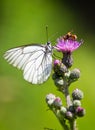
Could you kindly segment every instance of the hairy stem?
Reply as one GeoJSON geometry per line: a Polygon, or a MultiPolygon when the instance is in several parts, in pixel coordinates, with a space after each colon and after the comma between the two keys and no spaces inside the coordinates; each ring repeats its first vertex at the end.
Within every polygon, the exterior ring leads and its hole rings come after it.
{"type": "Polygon", "coordinates": [[[57,116],[57,114],[56,110],[52,110],[55,115],[59,121],[63,129],[64,130],[69,130],[69,128],[64,119],[62,119],[57,116]]]}
{"type": "Polygon", "coordinates": [[[70,98],[69,89],[69,85],[67,80],[64,76],[63,81],[64,79],[64,87],[63,85],[64,90],[62,91],[65,95],[66,100],[67,108],[70,108],[68,107],[72,105],[72,103],[70,98]]]}
{"type": "Polygon", "coordinates": [[[66,88],[65,86],[65,96],[68,109],[70,105],[71,107],[72,103],[70,97],[69,91],[67,86],[66,88]]]}
{"type": "Polygon", "coordinates": [[[60,120],[59,121],[60,123],[63,128],[63,130],[69,130],[69,128],[64,121],[60,120]]]}
{"type": "MultiPolygon", "coordinates": [[[[72,104],[72,103],[69,92],[69,86],[65,78],[65,82],[64,86],[65,84],[64,88],[64,92],[66,100],[67,108],[69,108],[72,104]]],[[[70,127],[70,129],[68,130],[77,130],[76,125],[76,119],[71,120],[69,121],[70,127]]]]}
{"type": "Polygon", "coordinates": [[[76,120],[75,119],[71,121],[70,122],[70,130],[77,130],[76,124],[76,120]]]}

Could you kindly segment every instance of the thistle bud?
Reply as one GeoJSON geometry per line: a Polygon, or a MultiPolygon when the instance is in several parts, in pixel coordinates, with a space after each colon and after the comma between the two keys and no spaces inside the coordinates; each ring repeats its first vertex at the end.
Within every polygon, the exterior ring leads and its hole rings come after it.
{"type": "Polygon", "coordinates": [[[69,106],[69,109],[68,110],[73,113],[75,112],[75,109],[73,105],[69,106]]]}
{"type": "Polygon", "coordinates": [[[51,106],[53,103],[56,97],[55,98],[55,94],[54,96],[51,92],[50,94],[46,95],[46,101],[49,106],[51,106]]]}
{"type": "Polygon", "coordinates": [[[54,68],[53,66],[54,70],[54,71],[58,77],[61,76],[63,77],[65,75],[63,74],[67,72],[67,67],[59,60],[55,60],[54,63],[54,68]]]}
{"type": "Polygon", "coordinates": [[[54,65],[53,69],[54,67],[54,72],[57,73],[58,73],[60,66],[61,63],[60,60],[54,60],[54,65]]]}
{"type": "Polygon", "coordinates": [[[67,72],[68,72],[68,70],[66,66],[62,63],[61,62],[60,68],[60,72],[63,74],[67,72]]]}
{"type": "Polygon", "coordinates": [[[62,106],[60,110],[60,113],[63,115],[65,115],[67,111],[67,109],[66,108],[62,106]]]}
{"type": "Polygon", "coordinates": [[[62,105],[60,109],[57,109],[56,113],[57,117],[61,120],[64,120],[65,115],[67,111],[68,110],[64,107],[62,105]]]}
{"type": "Polygon", "coordinates": [[[78,117],[83,117],[85,114],[85,109],[81,107],[77,107],[76,109],[76,113],[78,117]]]}
{"type": "Polygon", "coordinates": [[[69,119],[73,119],[73,113],[69,111],[67,111],[66,114],[66,118],[69,119]]]}
{"type": "Polygon", "coordinates": [[[60,97],[56,97],[53,103],[53,106],[57,108],[60,108],[62,105],[62,99],[61,101],[60,97]]]}
{"type": "Polygon", "coordinates": [[[76,68],[75,69],[71,71],[69,78],[71,82],[73,82],[79,79],[80,75],[80,70],[76,68]]]}
{"type": "Polygon", "coordinates": [[[74,100],[73,102],[73,106],[76,107],[77,107],[81,106],[81,102],[78,100],[74,100]]]}
{"type": "Polygon", "coordinates": [[[59,88],[64,86],[64,80],[60,78],[56,78],[55,81],[55,85],[59,88]]]}
{"type": "Polygon", "coordinates": [[[82,91],[78,89],[75,89],[72,94],[73,101],[74,100],[81,100],[83,97],[84,96],[82,91]]]}
{"type": "Polygon", "coordinates": [[[54,66],[56,66],[60,65],[60,60],[56,60],[58,59],[54,60],[54,66]]]}

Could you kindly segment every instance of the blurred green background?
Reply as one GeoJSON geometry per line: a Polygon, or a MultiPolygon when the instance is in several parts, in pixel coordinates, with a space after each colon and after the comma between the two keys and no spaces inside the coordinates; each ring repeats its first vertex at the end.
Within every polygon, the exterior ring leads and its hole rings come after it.
{"type": "Polygon", "coordinates": [[[56,90],[56,87],[55,87],[51,77],[50,77],[48,81],[41,85],[34,85],[30,84],[23,79],[22,72],[18,70],[10,65],[3,59],[3,55],[5,51],[13,47],[30,43],[47,43],[46,37],[46,33],[45,26],[48,25],[49,37],[53,45],[56,41],[57,37],[67,33],[68,31],[72,31],[77,34],[79,39],[83,39],[84,43],[78,50],[73,53],[74,60],[74,64],[72,69],[78,67],[81,71],[81,78],[77,82],[72,84],[70,90],[75,90],[73,89],[78,88],[84,91],[84,98],[82,102],[82,106],[86,109],[86,114],[84,118],[79,118],[77,122],[79,130],[84,130],[95,129],[94,119],[95,105],[95,73],[94,75],[95,69],[95,17],[94,13],[95,11],[93,3],[79,0],[80,1],[70,0],[72,1],[60,0],[13,0],[15,1],[9,0],[1,0],[0,3],[0,130],[42,130],[46,127],[58,130],[62,130],[62,129],[58,121],[51,111],[47,111],[48,108],[45,102],[45,96],[49,93],[53,93],[63,98],[63,104],[65,105],[64,99],[62,94],[56,90]]]}

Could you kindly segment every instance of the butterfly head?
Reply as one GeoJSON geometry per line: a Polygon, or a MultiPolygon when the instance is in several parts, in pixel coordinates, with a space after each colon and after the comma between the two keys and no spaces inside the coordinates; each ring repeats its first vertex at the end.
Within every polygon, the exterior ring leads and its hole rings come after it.
{"type": "Polygon", "coordinates": [[[51,43],[49,42],[46,43],[47,46],[51,46],[51,43]]]}
{"type": "Polygon", "coordinates": [[[47,42],[45,47],[46,51],[46,53],[52,53],[52,47],[50,42],[47,42]]]}

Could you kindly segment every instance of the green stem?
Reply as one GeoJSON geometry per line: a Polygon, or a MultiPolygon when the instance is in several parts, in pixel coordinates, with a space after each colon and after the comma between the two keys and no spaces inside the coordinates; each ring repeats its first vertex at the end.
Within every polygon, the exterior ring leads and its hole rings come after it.
{"type": "Polygon", "coordinates": [[[62,91],[65,95],[66,100],[67,108],[70,108],[68,107],[72,105],[72,103],[70,98],[69,89],[69,85],[66,77],[63,78],[64,82],[64,87],[63,85],[64,90],[62,91]]]}
{"type": "MultiPolygon", "coordinates": [[[[64,86],[64,92],[66,100],[67,108],[69,108],[72,104],[72,103],[69,92],[69,86],[68,81],[64,78],[65,83],[64,86]]],[[[68,128],[70,130],[77,130],[76,125],[76,119],[71,120],[69,121],[70,127],[70,129],[68,128]]]]}
{"type": "Polygon", "coordinates": [[[59,120],[60,123],[63,129],[64,130],[69,130],[68,124],[67,126],[65,122],[66,121],[60,120],[59,120]]]}
{"type": "Polygon", "coordinates": [[[68,126],[69,125],[67,125],[65,120],[58,117],[56,109],[52,109],[53,112],[59,121],[63,129],[64,130],[70,130],[68,126]]]}
{"type": "Polygon", "coordinates": [[[68,87],[65,87],[65,93],[64,91],[65,95],[67,105],[68,109],[70,105],[71,107],[72,103],[70,97],[69,91],[68,87]]]}
{"type": "Polygon", "coordinates": [[[76,123],[76,119],[73,120],[69,122],[70,124],[70,130],[77,130],[76,123]]]}

